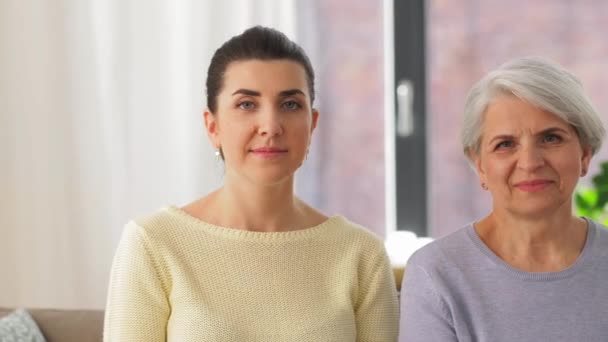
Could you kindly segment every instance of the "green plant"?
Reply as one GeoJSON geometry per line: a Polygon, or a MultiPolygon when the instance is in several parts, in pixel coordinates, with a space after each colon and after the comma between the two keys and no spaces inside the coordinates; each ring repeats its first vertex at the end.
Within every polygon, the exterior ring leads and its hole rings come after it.
{"type": "Polygon", "coordinates": [[[585,216],[602,223],[608,226],[608,212],[606,205],[608,202],[608,160],[600,165],[601,171],[592,177],[592,186],[582,186],[575,192],[575,211],[577,216],[585,216]]]}

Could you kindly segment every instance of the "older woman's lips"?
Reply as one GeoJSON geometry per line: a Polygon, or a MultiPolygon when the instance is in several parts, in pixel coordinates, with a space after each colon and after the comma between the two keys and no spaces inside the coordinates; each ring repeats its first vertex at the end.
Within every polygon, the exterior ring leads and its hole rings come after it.
{"type": "Polygon", "coordinates": [[[285,149],[269,147],[264,147],[262,148],[252,149],[251,152],[252,153],[257,156],[266,159],[270,159],[274,158],[279,157],[287,153],[287,150],[285,149]]]}
{"type": "Polygon", "coordinates": [[[529,192],[535,192],[540,191],[544,189],[549,186],[552,182],[548,180],[532,180],[530,181],[526,181],[520,182],[515,184],[515,187],[522,191],[529,192]]]}

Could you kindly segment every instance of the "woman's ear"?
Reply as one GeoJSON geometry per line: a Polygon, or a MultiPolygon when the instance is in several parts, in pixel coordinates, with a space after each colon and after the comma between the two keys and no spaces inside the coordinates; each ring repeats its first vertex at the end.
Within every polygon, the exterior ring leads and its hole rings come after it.
{"type": "Polygon", "coordinates": [[[316,128],[319,116],[319,111],[313,108],[312,112],[312,116],[311,133],[316,129],[314,128],[316,128]]]}
{"type": "Polygon", "coordinates": [[[204,110],[204,120],[207,133],[210,140],[215,148],[218,149],[222,146],[221,145],[219,134],[219,124],[217,116],[208,109],[204,110]]]}
{"type": "Polygon", "coordinates": [[[587,174],[589,167],[590,161],[593,155],[592,149],[590,146],[586,146],[582,148],[581,165],[581,177],[583,177],[587,174]]]}
{"type": "Polygon", "coordinates": [[[486,179],[485,172],[482,166],[480,156],[478,152],[469,147],[470,148],[467,148],[466,154],[469,159],[472,163],[476,172],[477,173],[481,183],[486,183],[486,179]]]}

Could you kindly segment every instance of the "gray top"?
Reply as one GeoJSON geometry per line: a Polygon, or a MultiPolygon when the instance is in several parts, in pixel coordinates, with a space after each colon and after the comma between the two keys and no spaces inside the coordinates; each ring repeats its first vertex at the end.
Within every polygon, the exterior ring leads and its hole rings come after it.
{"type": "Polygon", "coordinates": [[[481,342],[524,341],[608,341],[608,228],[587,219],[589,229],[585,246],[577,261],[567,269],[557,272],[529,273],[514,268],[495,255],[480,239],[471,224],[420,249],[409,259],[404,278],[401,297],[400,342],[425,341],[477,341],[481,342]]]}

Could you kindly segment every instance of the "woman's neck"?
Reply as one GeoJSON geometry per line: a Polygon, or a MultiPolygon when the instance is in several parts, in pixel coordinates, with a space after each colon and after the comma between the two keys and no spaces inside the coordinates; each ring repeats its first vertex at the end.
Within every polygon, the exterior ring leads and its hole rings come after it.
{"type": "Polygon", "coordinates": [[[315,226],[325,221],[327,217],[309,206],[300,200],[294,195],[293,184],[293,179],[288,179],[283,182],[271,185],[254,184],[241,179],[236,180],[226,179],[225,185],[221,188],[210,194],[184,207],[185,212],[204,221],[215,225],[252,231],[269,232],[287,231],[307,228],[315,226]]]}
{"type": "Polygon", "coordinates": [[[248,186],[238,185],[228,182],[217,192],[217,204],[220,206],[219,211],[224,213],[223,220],[230,221],[227,226],[257,231],[276,231],[289,230],[298,227],[290,227],[294,222],[294,218],[299,217],[302,212],[299,200],[295,197],[293,189],[293,182],[286,181],[285,183],[266,186],[254,185],[248,186]]]}
{"type": "Polygon", "coordinates": [[[508,212],[495,210],[487,217],[475,224],[475,228],[482,241],[498,256],[506,262],[519,269],[530,272],[549,272],[562,270],[572,265],[577,259],[585,244],[587,232],[587,225],[584,220],[573,216],[570,210],[565,210],[540,218],[532,218],[515,215],[508,212]]]}

